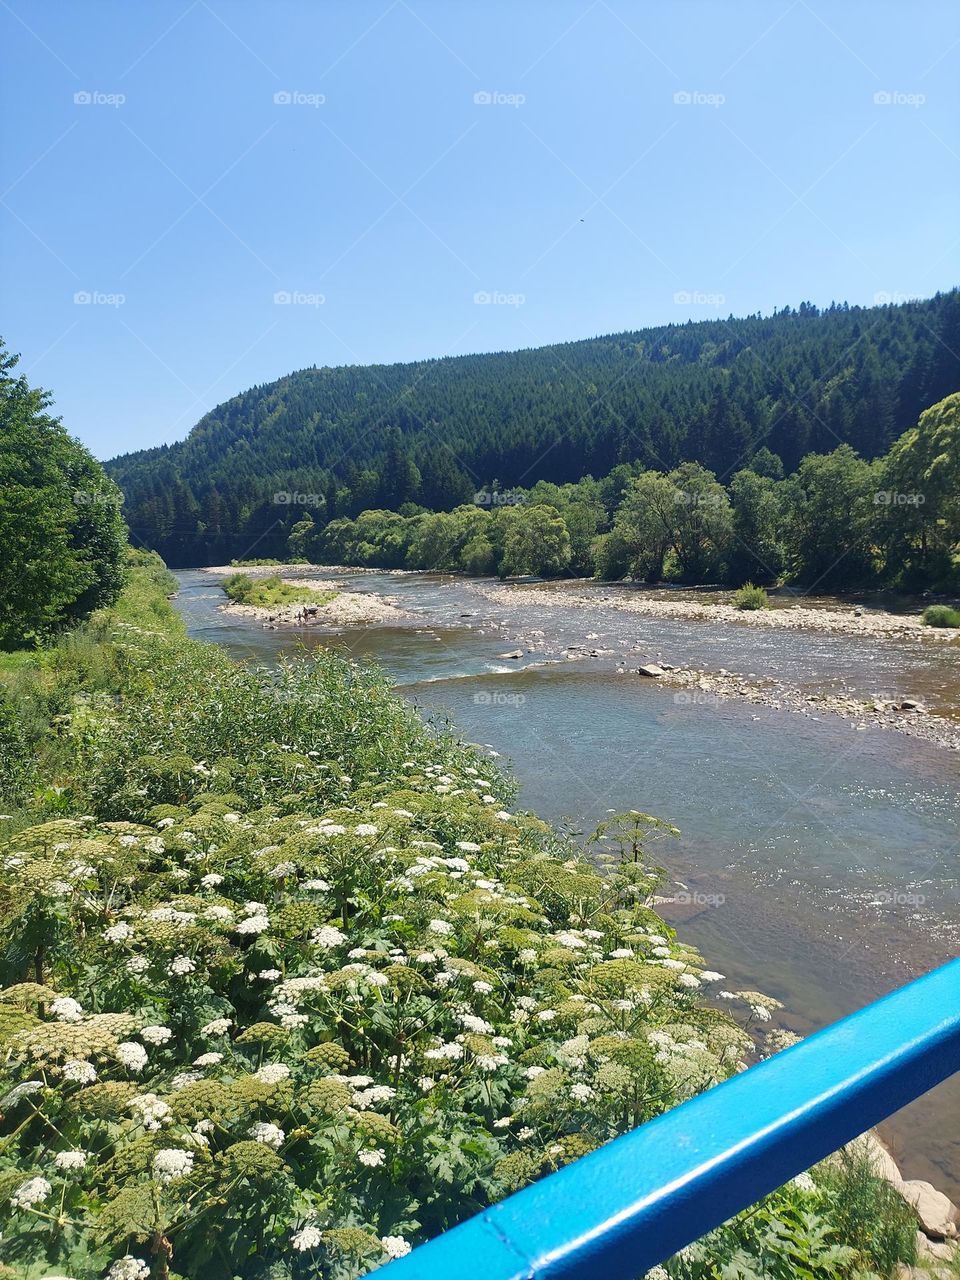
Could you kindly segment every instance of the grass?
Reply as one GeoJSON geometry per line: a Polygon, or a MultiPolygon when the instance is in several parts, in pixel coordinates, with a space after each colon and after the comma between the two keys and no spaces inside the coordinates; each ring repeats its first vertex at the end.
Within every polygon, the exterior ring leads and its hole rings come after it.
{"type": "Polygon", "coordinates": [[[242,573],[230,575],[223,581],[223,589],[229,598],[236,603],[255,606],[268,607],[296,604],[327,605],[339,594],[333,590],[319,590],[273,576],[261,579],[253,579],[242,573]]]}
{"type": "Polygon", "coordinates": [[[931,605],[924,610],[921,619],[924,625],[941,628],[960,628],[960,611],[945,605],[931,605]]]}
{"type": "Polygon", "coordinates": [[[230,562],[232,567],[240,568],[253,567],[280,567],[284,562],[274,558],[253,558],[251,559],[234,559],[230,562]]]}
{"type": "Polygon", "coordinates": [[[733,598],[734,606],[740,610],[758,610],[767,608],[769,604],[769,599],[765,589],[748,582],[738,589],[733,598]]]}

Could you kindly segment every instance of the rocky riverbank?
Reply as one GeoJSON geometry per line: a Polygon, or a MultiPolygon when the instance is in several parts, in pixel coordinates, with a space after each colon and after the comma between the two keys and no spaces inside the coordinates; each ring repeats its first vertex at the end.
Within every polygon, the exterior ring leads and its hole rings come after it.
{"type": "MultiPolygon", "coordinates": [[[[856,729],[863,730],[874,728],[891,729],[948,749],[960,750],[960,727],[954,722],[928,711],[919,700],[908,698],[868,701],[846,696],[827,693],[807,693],[774,680],[740,676],[724,670],[714,672],[675,666],[665,662],[646,664],[633,670],[638,677],[658,680],[679,689],[673,699],[679,707],[709,706],[722,699],[737,699],[779,710],[786,710],[810,716],[838,715],[852,721],[856,729]]],[[[620,674],[633,674],[624,667],[620,674]]]]}
{"type": "Polygon", "coordinates": [[[497,584],[484,582],[477,584],[477,590],[494,604],[508,596],[510,603],[571,609],[596,609],[599,605],[627,613],[686,622],[729,623],[773,629],[802,629],[834,634],[923,638],[943,642],[958,641],[956,630],[925,627],[918,618],[860,605],[832,609],[787,603],[760,610],[740,610],[731,603],[716,601],[666,599],[655,589],[596,586],[585,590],[582,584],[497,584]]]}

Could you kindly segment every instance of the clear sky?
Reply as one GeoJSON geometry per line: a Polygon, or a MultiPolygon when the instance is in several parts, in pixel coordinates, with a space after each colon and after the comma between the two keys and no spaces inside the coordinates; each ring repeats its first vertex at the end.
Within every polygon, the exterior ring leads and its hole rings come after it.
{"type": "Polygon", "coordinates": [[[241,390],[311,364],[369,363],[532,346],[660,323],[793,305],[929,295],[960,281],[960,7],[952,0],[652,0],[0,0],[3,132],[0,261],[5,299],[3,334],[31,381],[53,389],[66,426],[102,457],[183,437],[204,411],[241,390]]]}

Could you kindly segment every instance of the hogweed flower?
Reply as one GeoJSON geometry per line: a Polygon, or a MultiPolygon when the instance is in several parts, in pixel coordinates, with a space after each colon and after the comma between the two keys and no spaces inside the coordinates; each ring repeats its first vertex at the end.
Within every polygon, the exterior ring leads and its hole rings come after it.
{"type": "Polygon", "coordinates": [[[10,1202],[15,1209],[31,1209],[36,1205],[42,1203],[50,1194],[52,1190],[51,1183],[42,1177],[34,1177],[21,1184],[14,1193],[10,1202]]]}

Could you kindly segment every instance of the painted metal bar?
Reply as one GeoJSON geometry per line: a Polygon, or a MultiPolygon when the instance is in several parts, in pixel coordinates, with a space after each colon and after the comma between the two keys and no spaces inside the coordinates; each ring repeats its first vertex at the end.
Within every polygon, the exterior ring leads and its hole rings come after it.
{"type": "Polygon", "coordinates": [[[633,1280],[914,1099],[960,1069],[960,963],[957,959],[623,1136],[388,1264],[389,1280],[633,1280]]]}

